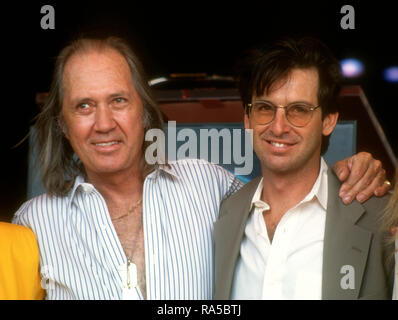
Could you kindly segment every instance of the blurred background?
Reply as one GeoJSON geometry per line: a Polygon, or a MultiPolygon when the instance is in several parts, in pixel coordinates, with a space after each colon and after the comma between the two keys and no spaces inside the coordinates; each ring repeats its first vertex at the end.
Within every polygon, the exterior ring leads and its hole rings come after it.
{"type": "Polygon", "coordinates": [[[31,1],[27,4],[15,3],[2,4],[1,28],[2,32],[2,105],[3,113],[1,131],[3,139],[3,148],[1,156],[0,209],[0,220],[10,220],[13,214],[26,198],[27,164],[28,144],[27,140],[18,146],[13,147],[26,136],[38,111],[35,99],[37,93],[49,91],[54,61],[59,50],[77,35],[117,35],[128,39],[144,64],[150,79],[174,73],[201,73],[231,76],[236,59],[248,48],[284,35],[311,35],[319,38],[329,46],[339,59],[354,58],[362,62],[362,73],[353,78],[345,78],[346,83],[361,86],[393,150],[397,154],[398,148],[396,111],[398,95],[398,82],[388,82],[384,76],[386,68],[398,66],[397,25],[397,12],[391,2],[339,1],[320,2],[304,1],[283,1],[278,4],[273,1],[206,2],[202,1],[173,2],[169,1],[131,1],[125,2],[109,1],[105,4],[92,1],[31,1]],[[40,28],[41,6],[49,4],[55,8],[55,30],[44,30],[40,28]],[[355,8],[355,30],[342,30],[340,23],[344,15],[339,11],[347,3],[355,8]]]}

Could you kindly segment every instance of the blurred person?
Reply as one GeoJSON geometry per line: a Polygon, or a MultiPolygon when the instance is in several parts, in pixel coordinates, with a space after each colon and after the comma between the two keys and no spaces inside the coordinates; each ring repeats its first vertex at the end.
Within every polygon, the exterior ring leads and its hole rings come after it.
{"type": "MultiPolygon", "coordinates": [[[[390,200],[384,213],[382,217],[383,225],[383,230],[388,234],[390,231],[392,235],[387,238],[387,246],[395,245],[394,259],[395,263],[394,282],[393,299],[398,301],[398,231],[398,183],[398,169],[396,169],[395,180],[395,186],[390,200]]],[[[392,256],[387,258],[387,264],[390,263],[392,256]]]]}
{"type": "Polygon", "coordinates": [[[43,299],[46,291],[42,290],[39,269],[39,252],[35,236],[31,230],[25,227],[16,225],[10,223],[0,222],[0,300],[38,300],[43,299]]]}
{"type": "Polygon", "coordinates": [[[329,137],[337,124],[339,108],[337,99],[340,91],[340,64],[324,44],[313,38],[287,38],[252,52],[243,63],[239,75],[241,96],[245,107],[245,128],[253,130],[253,146],[261,164],[262,176],[251,181],[222,203],[218,220],[215,224],[216,278],[215,299],[390,299],[392,290],[392,269],[383,263],[389,252],[383,245],[383,234],[379,229],[378,219],[387,203],[389,197],[372,198],[362,204],[356,200],[349,204],[343,203],[339,197],[341,185],[337,177],[321,156],[327,151],[329,137]]]}
{"type": "MultiPolygon", "coordinates": [[[[41,255],[42,278],[48,284],[46,299],[212,299],[214,290],[214,268],[213,225],[217,218],[221,201],[243,186],[236,177],[219,166],[197,159],[173,161],[166,164],[147,165],[144,155],[147,144],[143,137],[151,129],[163,129],[162,116],[151,95],[139,61],[126,43],[120,39],[111,37],[106,39],[78,39],[63,49],[57,59],[49,97],[35,124],[38,134],[39,160],[42,170],[42,179],[47,193],[25,202],[14,216],[13,222],[30,227],[36,234],[41,255]]],[[[354,197],[365,192],[367,197],[379,192],[385,193],[388,189],[380,183],[386,176],[378,161],[363,153],[340,162],[335,168],[347,183],[350,195],[354,197]]]]}

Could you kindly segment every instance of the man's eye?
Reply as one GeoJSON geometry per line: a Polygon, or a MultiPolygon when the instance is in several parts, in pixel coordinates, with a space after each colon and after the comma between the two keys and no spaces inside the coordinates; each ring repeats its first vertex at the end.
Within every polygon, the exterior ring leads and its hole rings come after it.
{"type": "Polygon", "coordinates": [[[113,99],[111,103],[112,104],[114,108],[118,109],[122,109],[126,107],[128,103],[128,100],[125,98],[121,97],[117,97],[113,99]]]}
{"type": "Polygon", "coordinates": [[[121,97],[117,97],[119,98],[115,98],[115,102],[118,103],[122,103],[126,102],[126,99],[121,97]]]}
{"type": "Polygon", "coordinates": [[[87,103],[82,103],[78,105],[79,110],[80,109],[84,109],[82,110],[87,109],[91,106],[87,103]]]}
{"type": "Polygon", "coordinates": [[[292,105],[289,109],[288,111],[291,113],[298,114],[305,114],[309,112],[309,107],[308,107],[304,105],[292,105]]]}
{"type": "Polygon", "coordinates": [[[269,112],[274,110],[272,109],[274,109],[272,105],[266,104],[260,104],[256,105],[257,110],[261,112],[269,112]]]}

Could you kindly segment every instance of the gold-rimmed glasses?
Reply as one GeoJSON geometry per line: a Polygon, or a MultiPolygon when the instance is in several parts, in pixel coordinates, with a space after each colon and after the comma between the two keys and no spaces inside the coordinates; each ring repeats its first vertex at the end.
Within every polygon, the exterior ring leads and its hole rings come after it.
{"type": "Polygon", "coordinates": [[[311,120],[313,115],[313,111],[321,106],[313,106],[304,102],[294,102],[287,105],[286,106],[276,105],[268,101],[257,101],[252,104],[251,103],[247,104],[248,110],[248,114],[251,114],[255,122],[261,125],[270,124],[275,118],[276,110],[280,108],[284,109],[286,117],[288,121],[292,126],[299,127],[303,127],[307,125],[311,120]]]}

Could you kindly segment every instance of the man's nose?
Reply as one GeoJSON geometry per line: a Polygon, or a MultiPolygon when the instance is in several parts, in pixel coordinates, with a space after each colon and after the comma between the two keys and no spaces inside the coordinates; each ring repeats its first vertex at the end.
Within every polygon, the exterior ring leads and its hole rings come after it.
{"type": "Polygon", "coordinates": [[[116,124],[112,110],[106,105],[99,105],[96,110],[95,121],[95,130],[101,132],[107,132],[115,128],[116,124]]]}
{"type": "Polygon", "coordinates": [[[271,122],[270,127],[270,128],[274,134],[274,135],[279,136],[291,130],[291,126],[287,119],[285,109],[283,108],[277,108],[275,112],[275,116],[273,121],[271,122]]]}

